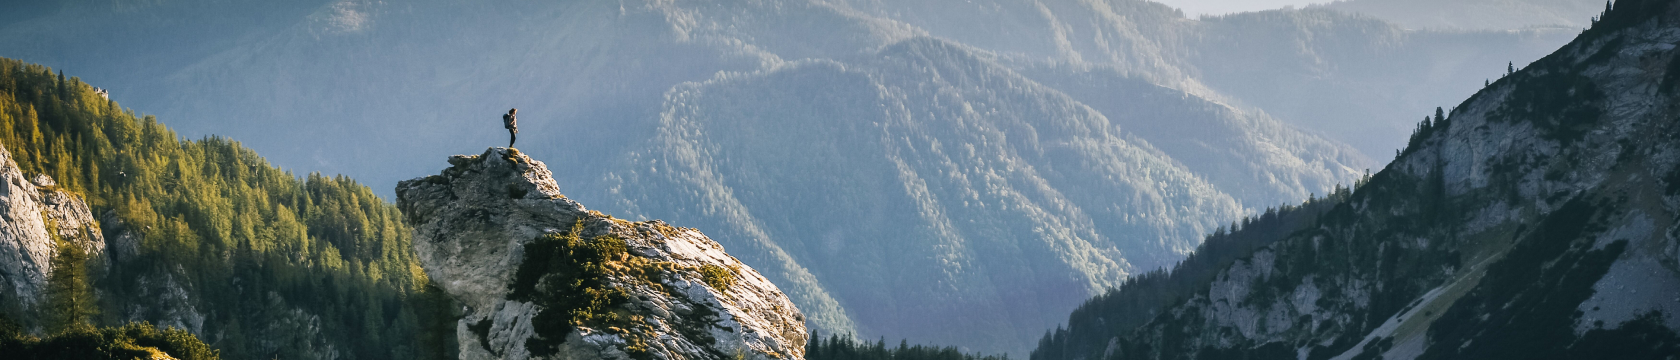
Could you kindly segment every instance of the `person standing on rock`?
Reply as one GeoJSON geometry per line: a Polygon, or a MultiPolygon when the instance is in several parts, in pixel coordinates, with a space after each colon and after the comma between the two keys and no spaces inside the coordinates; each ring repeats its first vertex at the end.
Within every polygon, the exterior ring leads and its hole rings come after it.
{"type": "Polygon", "coordinates": [[[516,117],[517,109],[513,108],[508,113],[503,115],[504,128],[506,128],[510,133],[510,142],[508,147],[511,148],[516,140],[517,128],[517,121],[516,117]]]}

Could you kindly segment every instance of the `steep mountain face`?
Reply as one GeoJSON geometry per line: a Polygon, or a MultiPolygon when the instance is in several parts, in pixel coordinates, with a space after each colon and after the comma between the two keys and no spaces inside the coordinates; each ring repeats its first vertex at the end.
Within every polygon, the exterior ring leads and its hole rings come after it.
{"type": "Polygon", "coordinates": [[[510,148],[491,148],[479,156],[455,155],[442,174],[399,183],[399,204],[416,228],[415,250],[427,272],[451,296],[468,308],[456,329],[463,359],[800,359],[807,336],[803,315],[769,280],[723,251],[722,247],[694,229],[676,228],[657,220],[636,223],[605,216],[563,196],[546,166],[510,148]]]}
{"type": "Polygon", "coordinates": [[[51,177],[44,175],[26,178],[8,150],[0,147],[0,212],[6,221],[0,221],[0,313],[30,331],[40,332],[47,321],[39,315],[46,313],[49,280],[53,275],[53,261],[60,251],[72,246],[83,252],[94,253],[104,252],[106,242],[86,203],[72,194],[53,188],[56,184],[51,177]]]}
{"type": "Polygon", "coordinates": [[[1501,30],[1518,29],[1530,27],[1564,27],[1572,29],[1590,27],[1590,19],[1581,15],[1594,13],[1604,9],[1607,2],[1595,0],[1352,0],[1342,0],[1312,6],[1377,17],[1413,29],[1435,28],[1440,29],[1447,28],[1501,30]]]}
{"type": "Polygon", "coordinates": [[[1081,311],[1070,328],[1047,335],[1033,355],[1034,359],[1195,358],[1669,358],[1680,351],[1680,298],[1680,190],[1680,142],[1674,141],[1680,98],[1673,86],[1680,81],[1680,8],[1673,1],[1625,1],[1568,46],[1477,93],[1445,118],[1422,123],[1402,156],[1315,221],[1285,236],[1256,239],[1258,247],[1232,261],[1197,264],[1173,273],[1214,273],[1190,293],[1165,306],[1124,308],[1109,305],[1142,297],[1141,286],[1124,287],[1083,307],[1110,311],[1081,311]],[[1142,323],[1104,319],[1149,319],[1142,323]]]}

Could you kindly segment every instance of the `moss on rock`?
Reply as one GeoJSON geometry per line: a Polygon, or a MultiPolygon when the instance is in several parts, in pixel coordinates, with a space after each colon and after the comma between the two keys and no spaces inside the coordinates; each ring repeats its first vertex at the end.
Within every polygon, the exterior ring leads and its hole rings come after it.
{"type": "MultiPolygon", "coordinates": [[[[626,352],[638,359],[652,358],[647,343],[657,340],[654,329],[630,308],[634,306],[632,291],[638,288],[662,292],[677,298],[663,283],[666,277],[679,272],[696,271],[702,274],[708,284],[721,289],[712,279],[727,286],[735,281],[730,269],[714,265],[698,268],[631,255],[627,241],[617,235],[607,234],[585,239],[582,235],[587,220],[617,222],[606,215],[577,220],[569,231],[544,233],[525,247],[524,261],[519,268],[511,285],[509,299],[534,303],[543,309],[532,319],[534,329],[540,338],[525,344],[533,355],[543,356],[555,354],[570,332],[581,327],[617,335],[626,340],[626,352]],[[727,274],[715,276],[711,273],[727,274]]],[[[715,313],[684,321],[709,325],[717,319],[715,313]]]]}

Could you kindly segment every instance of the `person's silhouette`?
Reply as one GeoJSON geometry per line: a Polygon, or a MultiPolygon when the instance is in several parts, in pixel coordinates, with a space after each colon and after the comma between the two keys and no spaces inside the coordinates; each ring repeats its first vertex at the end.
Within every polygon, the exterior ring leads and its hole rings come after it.
{"type": "Polygon", "coordinates": [[[513,108],[508,113],[503,115],[504,126],[510,133],[510,138],[509,147],[511,149],[517,137],[516,135],[518,131],[517,126],[517,119],[516,117],[517,109],[513,108]]]}

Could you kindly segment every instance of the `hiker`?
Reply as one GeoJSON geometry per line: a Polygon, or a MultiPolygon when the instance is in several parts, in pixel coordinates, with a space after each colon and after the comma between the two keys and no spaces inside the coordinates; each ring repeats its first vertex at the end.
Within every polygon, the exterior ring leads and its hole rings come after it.
{"type": "Polygon", "coordinates": [[[518,131],[516,115],[517,109],[513,108],[508,113],[503,115],[504,126],[510,133],[510,142],[508,147],[511,149],[517,137],[516,135],[518,131]]]}

